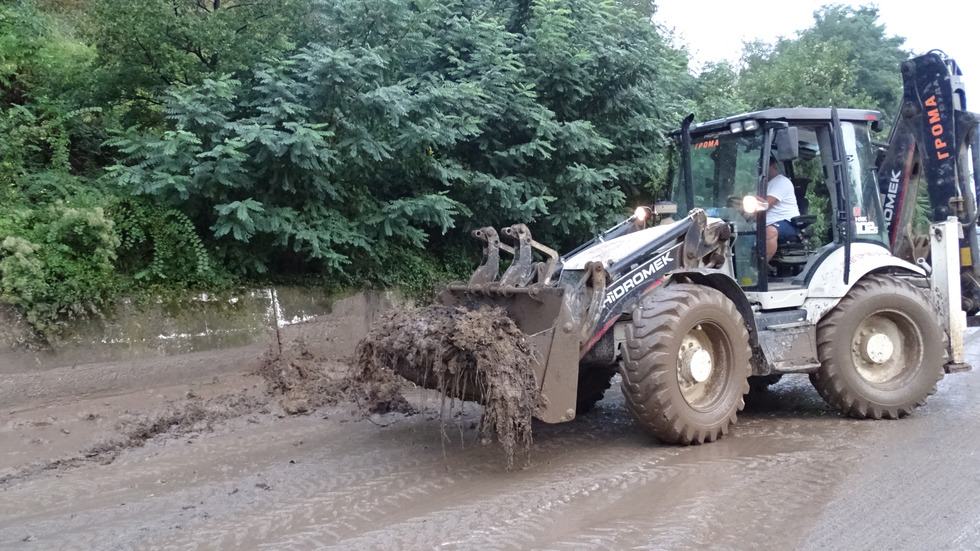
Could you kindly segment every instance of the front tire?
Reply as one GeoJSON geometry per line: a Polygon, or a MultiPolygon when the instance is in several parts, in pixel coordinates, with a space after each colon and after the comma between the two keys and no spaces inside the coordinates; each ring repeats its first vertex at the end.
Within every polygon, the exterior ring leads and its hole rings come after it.
{"type": "Polygon", "coordinates": [[[939,322],[940,315],[930,298],[906,281],[890,276],[872,275],[857,282],[835,308],[818,323],[817,335],[818,354],[821,364],[818,371],[810,375],[811,382],[825,401],[850,417],[878,419],[885,418],[896,419],[909,414],[935,392],[937,382],[942,378],[946,335],[939,322]]]}
{"type": "Polygon", "coordinates": [[[626,339],[622,352],[622,387],[627,405],[640,425],[649,433],[665,443],[689,445],[713,441],[726,434],[744,405],[744,396],[749,390],[748,377],[751,373],[749,337],[742,318],[731,301],[716,289],[692,284],[676,284],[647,295],[633,314],[632,322],[626,327],[626,339]]]}

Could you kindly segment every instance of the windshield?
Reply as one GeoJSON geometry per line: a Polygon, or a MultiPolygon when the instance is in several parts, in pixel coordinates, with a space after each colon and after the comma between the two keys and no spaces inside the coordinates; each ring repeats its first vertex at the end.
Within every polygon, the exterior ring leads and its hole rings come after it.
{"type": "Polygon", "coordinates": [[[875,154],[866,126],[853,124],[849,122],[842,122],[841,126],[848,171],[849,181],[847,187],[850,196],[849,200],[852,210],[851,222],[855,240],[869,240],[882,243],[887,243],[886,231],[879,199],[875,166],[875,154]]]}
{"type": "Polygon", "coordinates": [[[721,218],[730,222],[745,223],[744,217],[740,215],[742,196],[757,193],[758,179],[758,168],[763,141],[761,133],[751,134],[728,134],[706,137],[692,137],[691,158],[693,188],[689,193],[684,189],[682,171],[676,171],[672,200],[678,204],[678,213],[685,214],[695,207],[703,208],[708,216],[721,218]]]}
{"type": "MultiPolygon", "coordinates": [[[[826,123],[797,124],[799,156],[792,160],[780,163],[780,172],[793,181],[801,214],[815,215],[813,244],[817,246],[833,241],[840,241],[834,208],[850,207],[850,234],[852,239],[886,243],[886,231],[877,190],[873,148],[866,125],[842,122],[841,127],[849,180],[844,187],[848,192],[848,201],[844,202],[837,192],[833,181],[826,181],[826,174],[833,174],[830,125],[826,123]]],[[[682,170],[676,171],[672,189],[672,200],[678,204],[678,214],[683,215],[695,207],[705,209],[707,216],[720,218],[733,223],[740,232],[750,231],[754,223],[741,213],[741,200],[744,195],[758,194],[759,166],[766,132],[759,132],[702,136],[692,136],[691,150],[692,190],[685,189],[682,170]]]]}

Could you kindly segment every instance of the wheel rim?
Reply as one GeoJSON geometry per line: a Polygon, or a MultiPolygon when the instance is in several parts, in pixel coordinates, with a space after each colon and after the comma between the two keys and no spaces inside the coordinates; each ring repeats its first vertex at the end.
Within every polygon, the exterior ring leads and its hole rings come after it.
{"type": "Polygon", "coordinates": [[[681,394],[692,408],[702,410],[706,410],[723,395],[728,374],[728,365],[732,356],[732,351],[726,335],[717,325],[705,322],[696,325],[683,338],[678,352],[677,377],[681,394]]]}
{"type": "Polygon", "coordinates": [[[918,328],[905,314],[897,311],[883,311],[874,313],[863,319],[856,329],[852,339],[850,350],[852,362],[858,375],[869,383],[885,387],[903,384],[913,370],[908,368],[921,364],[925,344],[918,328]]]}

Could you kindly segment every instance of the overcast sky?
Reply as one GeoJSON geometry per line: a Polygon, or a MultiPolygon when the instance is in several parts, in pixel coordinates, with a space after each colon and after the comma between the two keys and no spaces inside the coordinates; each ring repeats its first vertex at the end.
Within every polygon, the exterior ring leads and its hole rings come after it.
{"type": "MultiPolygon", "coordinates": [[[[740,56],[743,41],[757,39],[772,43],[780,36],[794,38],[797,32],[812,26],[813,12],[825,4],[842,3],[858,6],[872,2],[843,2],[803,0],[656,0],[658,10],[654,20],[677,32],[682,43],[687,45],[693,56],[692,68],[698,68],[702,62],[726,60],[737,62],[740,56]]],[[[941,49],[956,60],[963,72],[967,93],[968,108],[975,112],[980,111],[980,6],[980,0],[929,0],[921,3],[908,0],[885,0],[875,3],[879,8],[879,22],[884,24],[888,35],[905,37],[904,48],[921,54],[933,49],[941,49]]]]}

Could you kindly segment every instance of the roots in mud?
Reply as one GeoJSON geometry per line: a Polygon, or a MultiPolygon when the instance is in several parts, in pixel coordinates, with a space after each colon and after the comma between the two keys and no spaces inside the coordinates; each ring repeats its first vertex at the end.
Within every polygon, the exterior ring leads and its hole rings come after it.
{"type": "Polygon", "coordinates": [[[389,312],[376,323],[357,347],[357,365],[363,378],[375,378],[388,369],[421,387],[438,390],[448,398],[477,401],[485,407],[479,429],[482,440],[488,441],[495,436],[505,451],[509,468],[519,450],[527,458],[530,450],[532,417],[541,400],[532,368],[532,354],[524,334],[500,308],[485,307],[475,310],[437,305],[413,310],[389,312]]]}

